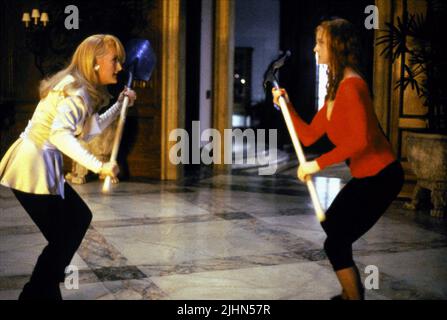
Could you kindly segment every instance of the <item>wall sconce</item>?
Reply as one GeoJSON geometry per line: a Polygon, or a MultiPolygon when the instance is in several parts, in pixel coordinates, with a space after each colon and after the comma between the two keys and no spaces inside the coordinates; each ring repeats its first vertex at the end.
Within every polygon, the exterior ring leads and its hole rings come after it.
{"type": "Polygon", "coordinates": [[[27,12],[26,12],[24,13],[23,14],[22,20],[25,24],[26,28],[30,27],[29,26],[29,23],[31,20],[30,14],[27,12]]]}
{"type": "Polygon", "coordinates": [[[50,21],[49,16],[47,12],[41,12],[36,7],[29,12],[24,12],[21,19],[25,26],[25,47],[28,51],[34,55],[34,63],[37,69],[38,69],[42,76],[44,76],[44,63],[45,57],[50,46],[49,41],[51,41],[49,34],[51,28],[48,28],[47,25],[50,21]]]}
{"type": "Polygon", "coordinates": [[[34,20],[34,25],[37,25],[37,22],[40,16],[40,13],[38,9],[33,9],[31,15],[31,16],[34,20]]]}
{"type": "Polygon", "coordinates": [[[46,26],[49,21],[49,17],[47,13],[45,12],[39,13],[41,12],[37,9],[32,9],[31,16],[29,12],[24,12],[22,18],[22,22],[26,23],[25,24],[25,27],[28,28],[31,21],[31,18],[34,19],[34,25],[37,26],[38,24],[39,18],[45,28],[46,26]]]}
{"type": "Polygon", "coordinates": [[[47,13],[45,12],[43,12],[41,16],[40,22],[41,21],[43,24],[45,28],[46,26],[49,21],[49,17],[47,13]]]}

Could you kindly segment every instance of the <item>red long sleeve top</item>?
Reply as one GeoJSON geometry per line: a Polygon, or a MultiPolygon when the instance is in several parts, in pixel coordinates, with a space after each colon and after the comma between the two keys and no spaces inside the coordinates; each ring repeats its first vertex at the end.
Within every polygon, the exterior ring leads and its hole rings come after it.
{"type": "Polygon", "coordinates": [[[356,77],[350,77],[341,82],[337,91],[330,119],[327,119],[327,102],[316,115],[310,124],[305,123],[298,115],[293,108],[289,108],[294,126],[300,140],[304,146],[311,145],[326,133],[331,141],[336,146],[333,150],[320,156],[316,161],[321,169],[336,163],[342,162],[348,159],[352,177],[360,178],[374,175],[396,159],[391,147],[381,130],[374,111],[367,84],[363,79],[356,77]]]}

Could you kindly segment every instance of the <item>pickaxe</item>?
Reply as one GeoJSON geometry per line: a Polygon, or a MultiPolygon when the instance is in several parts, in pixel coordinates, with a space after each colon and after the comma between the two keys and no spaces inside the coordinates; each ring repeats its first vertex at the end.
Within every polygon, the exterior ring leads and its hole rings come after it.
{"type": "MultiPolygon", "coordinates": [[[[280,104],[282,113],[284,118],[299,161],[300,164],[306,162],[306,159],[300,143],[298,137],[297,133],[294,128],[292,120],[284,97],[282,95],[279,99],[280,104]]],[[[271,63],[265,75],[264,85],[265,89],[270,82],[274,88],[280,88],[276,74],[279,69],[283,66],[287,58],[291,55],[290,51],[286,51],[281,57],[271,63]]],[[[317,217],[320,222],[325,220],[325,214],[322,208],[313,182],[311,179],[307,179],[306,185],[310,194],[311,198],[315,211],[317,217]]]]}

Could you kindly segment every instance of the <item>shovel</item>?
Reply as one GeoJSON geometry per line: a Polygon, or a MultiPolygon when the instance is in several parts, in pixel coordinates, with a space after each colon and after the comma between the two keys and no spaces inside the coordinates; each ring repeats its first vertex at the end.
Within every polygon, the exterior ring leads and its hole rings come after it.
{"type": "MultiPolygon", "coordinates": [[[[298,158],[299,163],[304,163],[306,160],[305,156],[298,138],[297,132],[295,131],[291,117],[285,99],[281,96],[279,100],[281,106],[281,110],[284,118],[298,158]]],[[[265,89],[270,82],[274,88],[280,88],[276,74],[279,69],[283,66],[287,58],[292,54],[288,50],[285,54],[275,61],[271,63],[265,75],[264,85],[265,89]]],[[[321,222],[325,220],[325,214],[321,206],[316,189],[312,180],[308,179],[306,182],[306,185],[310,194],[317,218],[321,222]]]]}
{"type": "MultiPolygon", "coordinates": [[[[127,87],[131,88],[133,80],[138,80],[149,81],[156,63],[156,57],[149,41],[144,39],[131,39],[126,46],[126,58],[125,69],[127,69],[129,74],[128,76],[127,87]]],[[[116,162],[125,122],[129,100],[129,99],[126,95],[124,98],[119,120],[114,140],[110,161],[112,162],[116,162]]],[[[102,190],[105,194],[110,191],[111,183],[111,177],[108,175],[105,179],[102,190]]]]}

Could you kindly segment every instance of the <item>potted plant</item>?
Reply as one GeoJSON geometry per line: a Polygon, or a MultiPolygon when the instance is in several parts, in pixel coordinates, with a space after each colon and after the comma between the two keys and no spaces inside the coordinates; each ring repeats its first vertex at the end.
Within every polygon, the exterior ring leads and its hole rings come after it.
{"type": "Polygon", "coordinates": [[[431,216],[443,217],[446,209],[447,189],[447,130],[446,121],[447,85],[446,81],[447,57],[443,36],[439,33],[439,29],[445,22],[447,4],[439,0],[426,0],[427,10],[426,14],[409,14],[407,8],[407,0],[403,0],[403,17],[397,17],[397,24],[388,23],[383,35],[378,38],[377,45],[385,46],[381,54],[391,58],[392,62],[400,61],[400,75],[394,88],[400,92],[400,103],[403,104],[404,91],[409,86],[416,91],[427,111],[426,119],[427,123],[426,129],[408,133],[407,139],[407,148],[408,159],[417,178],[417,183],[414,190],[411,203],[405,204],[407,208],[417,209],[423,205],[422,199],[425,190],[430,190],[432,206],[431,216]]]}

